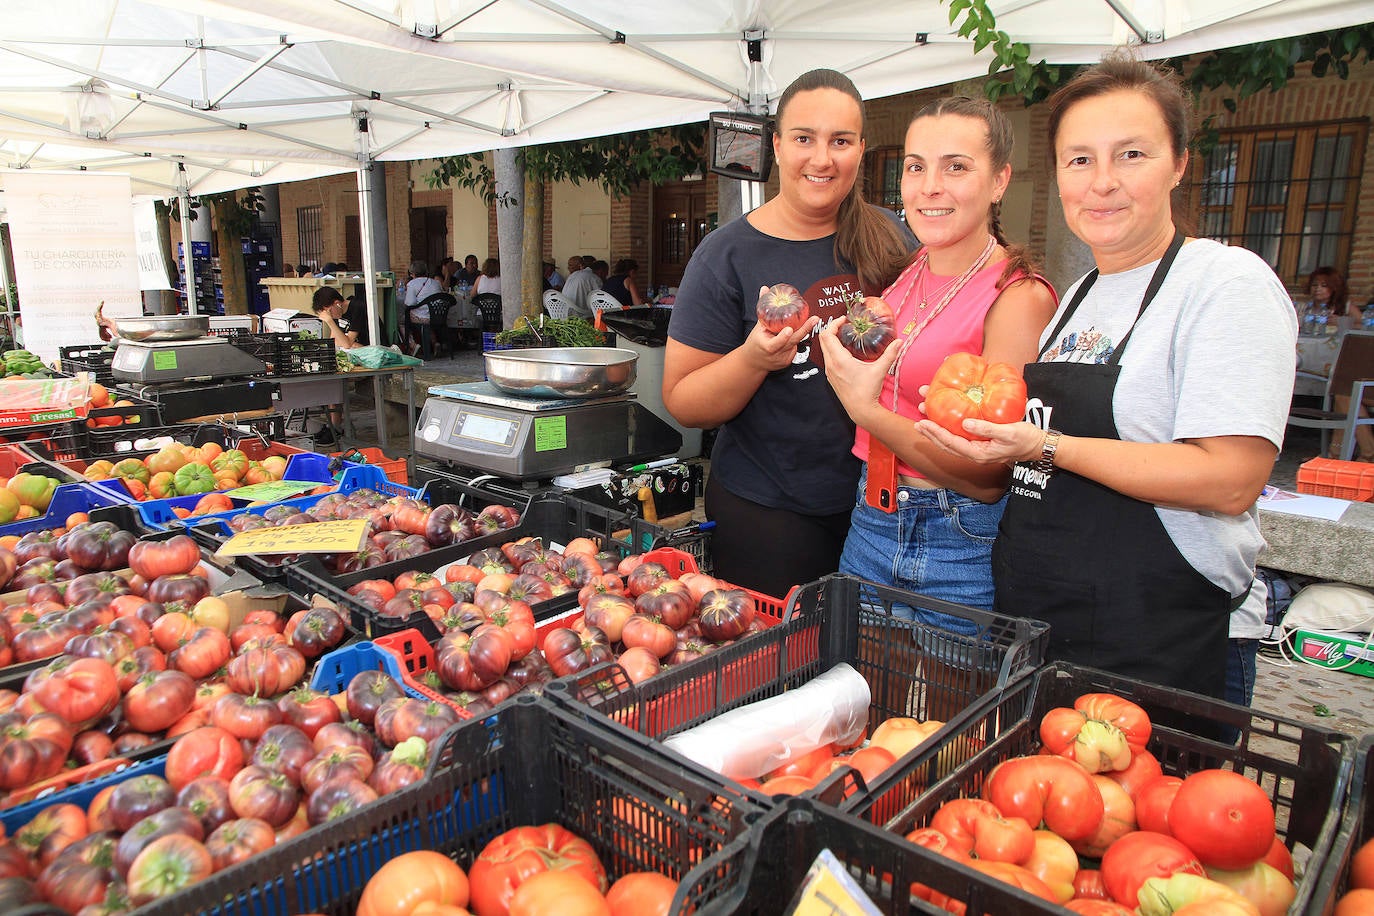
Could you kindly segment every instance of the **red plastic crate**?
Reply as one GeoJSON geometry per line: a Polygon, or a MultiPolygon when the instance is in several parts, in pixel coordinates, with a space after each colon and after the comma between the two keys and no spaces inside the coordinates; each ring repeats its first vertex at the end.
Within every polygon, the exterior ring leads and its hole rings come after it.
{"type": "Polygon", "coordinates": [[[1326,458],[1314,458],[1302,464],[1299,468],[1297,478],[1297,490],[1301,493],[1339,498],[1356,501],[1371,501],[1374,497],[1374,463],[1350,461],[1326,458]]]}
{"type": "Polygon", "coordinates": [[[247,437],[240,440],[235,447],[244,453],[251,460],[260,461],[268,457],[276,456],[287,457],[296,454],[306,453],[310,450],[274,441],[265,442],[261,439],[254,437],[247,437]]]}

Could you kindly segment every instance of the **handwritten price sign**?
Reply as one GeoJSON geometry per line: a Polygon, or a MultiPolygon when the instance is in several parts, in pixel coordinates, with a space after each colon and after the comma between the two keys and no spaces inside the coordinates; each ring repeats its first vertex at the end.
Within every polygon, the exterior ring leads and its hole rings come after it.
{"type": "Polygon", "coordinates": [[[366,535],[367,521],[363,519],[349,519],[251,530],[234,535],[216,553],[222,556],[236,556],[266,554],[306,553],[345,553],[359,550],[366,535]]]}

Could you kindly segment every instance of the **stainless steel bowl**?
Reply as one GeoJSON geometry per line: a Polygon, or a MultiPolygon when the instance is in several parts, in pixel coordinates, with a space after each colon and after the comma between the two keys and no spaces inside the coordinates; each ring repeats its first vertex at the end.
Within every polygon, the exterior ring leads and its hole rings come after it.
{"type": "Polygon", "coordinates": [[[132,341],[146,341],[151,342],[189,340],[209,335],[209,317],[202,315],[183,315],[181,316],[156,316],[111,318],[120,338],[132,341]]]}
{"type": "Polygon", "coordinates": [[[562,398],[581,398],[619,394],[629,389],[635,381],[638,354],[624,348],[536,348],[493,351],[484,354],[487,374],[491,383],[503,392],[519,396],[562,398]]]}

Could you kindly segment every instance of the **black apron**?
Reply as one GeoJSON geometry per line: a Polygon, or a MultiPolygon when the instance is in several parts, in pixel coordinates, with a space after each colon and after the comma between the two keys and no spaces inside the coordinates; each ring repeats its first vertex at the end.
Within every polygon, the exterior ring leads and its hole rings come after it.
{"type": "MultiPolygon", "coordinates": [[[[1048,658],[1106,670],[1128,677],[1221,698],[1224,692],[1229,613],[1240,602],[1194,569],[1176,548],[1153,506],[1059,468],[1044,481],[1029,462],[1014,468],[1010,496],[992,555],[997,611],[1042,620],[1051,624],[1048,658]]],[[[1105,364],[1038,362],[1025,367],[1028,397],[1041,400],[1048,418],[1043,424],[1070,436],[1119,439],[1112,399],[1134,322],[1105,364]]],[[[1154,298],[1184,241],[1178,232],[1153,275],[1137,314],[1137,322],[1154,298]]],[[[1097,278],[1096,269],[1085,278],[1047,341],[1054,343],[1097,278]]]]}

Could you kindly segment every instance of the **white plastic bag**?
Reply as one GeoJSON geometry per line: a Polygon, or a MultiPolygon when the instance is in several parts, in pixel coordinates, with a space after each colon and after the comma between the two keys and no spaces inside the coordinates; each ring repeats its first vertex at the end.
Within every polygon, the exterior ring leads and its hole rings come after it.
{"type": "Polygon", "coordinates": [[[756,778],[823,745],[838,741],[848,744],[859,740],[867,723],[871,692],[865,679],[850,665],[842,663],[794,690],[723,713],[708,722],[664,740],[665,745],[683,755],[730,778],[756,778]]]}

